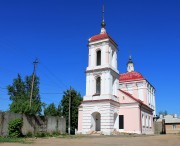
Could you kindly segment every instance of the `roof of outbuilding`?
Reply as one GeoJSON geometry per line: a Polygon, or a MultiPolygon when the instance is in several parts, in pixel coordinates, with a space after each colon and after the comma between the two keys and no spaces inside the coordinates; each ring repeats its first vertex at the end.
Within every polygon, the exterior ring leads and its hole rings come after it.
{"type": "Polygon", "coordinates": [[[180,125],[180,118],[176,117],[175,117],[172,115],[167,115],[162,118],[160,118],[156,121],[162,121],[162,119],[165,119],[165,123],[168,123],[166,124],[170,123],[169,124],[172,123],[179,123],[180,125]]]}

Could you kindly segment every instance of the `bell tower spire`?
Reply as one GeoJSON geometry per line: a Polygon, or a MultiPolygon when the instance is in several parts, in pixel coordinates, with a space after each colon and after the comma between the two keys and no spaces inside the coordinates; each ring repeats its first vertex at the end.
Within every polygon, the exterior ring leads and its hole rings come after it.
{"type": "Polygon", "coordinates": [[[130,54],[129,59],[127,65],[127,71],[129,72],[133,72],[134,70],[134,63],[133,63],[131,55],[130,54]]]}
{"type": "Polygon", "coordinates": [[[101,34],[104,33],[106,33],[105,26],[106,26],[104,18],[104,5],[103,3],[102,10],[102,16],[101,29],[101,34]]]}

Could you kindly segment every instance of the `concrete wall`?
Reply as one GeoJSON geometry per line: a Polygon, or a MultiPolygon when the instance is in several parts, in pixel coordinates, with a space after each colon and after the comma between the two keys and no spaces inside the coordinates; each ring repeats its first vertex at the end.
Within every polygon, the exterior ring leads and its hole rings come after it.
{"type": "Polygon", "coordinates": [[[38,132],[46,132],[51,133],[55,132],[64,133],[66,132],[66,122],[65,118],[56,117],[48,116],[49,117],[41,116],[34,116],[19,114],[12,113],[8,112],[6,113],[0,112],[0,136],[7,136],[8,134],[8,124],[11,120],[19,118],[23,120],[23,122],[22,133],[25,135],[30,132],[34,134],[38,132]]]}
{"type": "Polygon", "coordinates": [[[154,121],[154,134],[166,134],[165,120],[164,122],[164,120],[162,121],[154,121]]]}

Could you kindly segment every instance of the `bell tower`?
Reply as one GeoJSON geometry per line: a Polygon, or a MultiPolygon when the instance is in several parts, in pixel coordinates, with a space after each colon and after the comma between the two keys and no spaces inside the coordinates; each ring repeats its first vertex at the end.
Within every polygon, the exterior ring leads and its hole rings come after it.
{"type": "Polygon", "coordinates": [[[106,26],[104,18],[104,7],[103,5],[102,16],[101,29],[100,34],[91,37],[88,41],[89,53],[88,62],[88,66],[86,70],[86,94],[84,98],[84,100],[95,100],[110,99],[118,101],[117,100],[117,94],[119,83],[119,72],[117,68],[117,60],[118,46],[114,40],[106,33],[106,26]]]}
{"type": "Polygon", "coordinates": [[[117,66],[117,60],[118,46],[114,40],[107,34],[106,29],[106,24],[104,18],[104,7],[103,5],[102,16],[101,29],[100,33],[89,38],[88,43],[89,54],[88,57],[88,65],[86,69],[86,94],[83,98],[83,103],[79,106],[78,121],[78,131],[82,133],[82,134],[86,134],[93,131],[99,131],[106,135],[110,135],[114,129],[118,129],[118,114],[119,110],[118,109],[120,105],[118,100],[119,90],[119,72],[117,66]]]}

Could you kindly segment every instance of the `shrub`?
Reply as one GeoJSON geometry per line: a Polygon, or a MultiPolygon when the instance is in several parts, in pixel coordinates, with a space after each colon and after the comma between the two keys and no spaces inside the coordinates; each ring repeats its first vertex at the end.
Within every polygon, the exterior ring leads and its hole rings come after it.
{"type": "Polygon", "coordinates": [[[35,137],[41,137],[39,138],[43,137],[46,137],[46,133],[42,132],[37,132],[35,135],[35,137]]]}
{"type": "Polygon", "coordinates": [[[27,132],[26,137],[33,137],[34,136],[32,132],[28,131],[30,132],[27,132]]]}
{"type": "Polygon", "coordinates": [[[22,119],[13,119],[15,120],[11,120],[8,124],[9,124],[8,130],[9,132],[9,136],[12,137],[18,137],[22,136],[21,127],[22,129],[23,123],[22,119]]]}
{"type": "Polygon", "coordinates": [[[51,134],[54,136],[62,135],[61,134],[61,133],[56,131],[55,133],[55,131],[51,134]]]}

